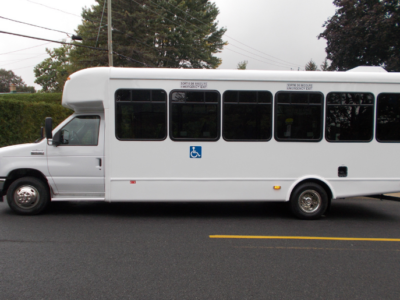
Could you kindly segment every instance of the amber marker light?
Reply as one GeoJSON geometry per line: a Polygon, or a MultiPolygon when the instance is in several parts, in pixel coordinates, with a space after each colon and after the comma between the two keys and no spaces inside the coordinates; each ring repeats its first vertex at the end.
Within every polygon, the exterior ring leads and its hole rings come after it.
{"type": "Polygon", "coordinates": [[[281,186],[274,186],[273,189],[276,190],[280,190],[281,188],[281,186]]]}
{"type": "Polygon", "coordinates": [[[67,81],[71,79],[69,76],[67,79],[67,81]]]}

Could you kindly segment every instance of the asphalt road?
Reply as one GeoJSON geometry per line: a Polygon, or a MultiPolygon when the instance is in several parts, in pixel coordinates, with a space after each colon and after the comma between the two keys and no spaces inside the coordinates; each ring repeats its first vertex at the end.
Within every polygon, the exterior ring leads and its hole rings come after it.
{"type": "Polygon", "coordinates": [[[0,299],[364,299],[398,299],[400,294],[400,241],[386,241],[265,239],[214,239],[210,235],[343,237],[362,238],[387,238],[400,239],[400,203],[370,199],[354,198],[334,201],[328,216],[316,221],[304,221],[293,218],[283,203],[53,203],[46,214],[30,217],[14,215],[5,203],[0,203],[0,299]]]}

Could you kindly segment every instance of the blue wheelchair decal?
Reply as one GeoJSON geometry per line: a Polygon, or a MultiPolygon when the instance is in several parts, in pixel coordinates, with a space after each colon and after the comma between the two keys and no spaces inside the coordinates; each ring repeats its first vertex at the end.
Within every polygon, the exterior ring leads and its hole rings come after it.
{"type": "Polygon", "coordinates": [[[201,158],[202,156],[202,147],[200,146],[190,146],[190,158],[201,158]]]}

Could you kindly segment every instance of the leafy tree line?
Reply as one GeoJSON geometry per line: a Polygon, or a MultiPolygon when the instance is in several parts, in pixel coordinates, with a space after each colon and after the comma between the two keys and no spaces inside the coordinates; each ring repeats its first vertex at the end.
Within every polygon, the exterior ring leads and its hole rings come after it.
{"type": "MultiPolygon", "coordinates": [[[[215,4],[207,0],[113,0],[112,7],[113,49],[114,66],[123,67],[152,67],[175,68],[216,68],[221,64],[221,60],[214,55],[221,51],[226,43],[221,38],[227,29],[218,27],[217,18],[219,11],[215,4]]],[[[68,75],[77,70],[90,67],[101,66],[108,66],[108,52],[65,45],[53,50],[47,50],[49,57],[35,67],[36,83],[42,86],[44,91],[52,92],[61,91],[68,75]]],[[[107,8],[103,0],[96,0],[97,3],[90,8],[84,8],[82,14],[83,20],[75,32],[82,37],[84,45],[107,49],[107,8]]]]}
{"type": "Polygon", "coordinates": [[[317,38],[323,38],[327,40],[327,48],[326,46],[327,59],[331,60],[330,70],[344,71],[361,65],[374,66],[382,66],[388,71],[400,71],[400,5],[398,0],[334,0],[333,2],[337,9],[335,15],[326,21],[324,25],[325,29],[317,38]]]}
{"type": "Polygon", "coordinates": [[[22,92],[35,93],[36,91],[34,87],[26,85],[22,78],[14,74],[14,72],[10,70],[0,69],[0,93],[6,93],[10,92],[10,84],[14,84],[16,87],[16,91],[18,92],[22,92]]]}
{"type": "Polygon", "coordinates": [[[311,59],[305,66],[305,71],[328,71],[329,69],[329,64],[327,60],[326,58],[320,66],[320,69],[318,69],[318,67],[316,63],[311,59]]]}

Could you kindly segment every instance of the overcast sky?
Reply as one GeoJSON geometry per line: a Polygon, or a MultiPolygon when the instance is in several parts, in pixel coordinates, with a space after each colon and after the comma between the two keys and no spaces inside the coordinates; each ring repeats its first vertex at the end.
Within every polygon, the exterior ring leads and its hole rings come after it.
{"type": "MultiPolygon", "coordinates": [[[[227,69],[236,69],[239,62],[248,61],[247,69],[282,70],[291,70],[304,69],[305,64],[312,58],[319,66],[326,57],[325,49],[326,45],[325,39],[318,40],[317,36],[323,31],[323,23],[336,12],[331,0],[214,0],[220,11],[218,19],[220,27],[226,27],[227,31],[223,39],[230,44],[217,56],[223,59],[220,68],[227,69]]],[[[84,6],[89,7],[97,2],[93,0],[70,0],[66,1],[52,0],[0,0],[0,31],[5,31],[25,35],[60,41],[64,39],[71,41],[70,37],[63,33],[41,29],[3,19],[8,18],[70,33],[74,31],[81,22],[80,14],[84,6]]],[[[35,77],[33,71],[33,67],[48,57],[44,48],[59,48],[60,44],[51,43],[0,33],[0,68],[11,70],[28,84],[40,89],[38,85],[34,84],[35,77]]]]}

